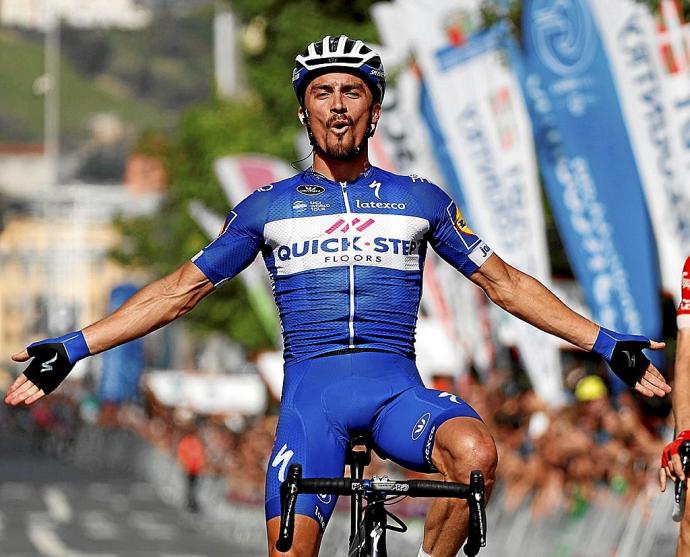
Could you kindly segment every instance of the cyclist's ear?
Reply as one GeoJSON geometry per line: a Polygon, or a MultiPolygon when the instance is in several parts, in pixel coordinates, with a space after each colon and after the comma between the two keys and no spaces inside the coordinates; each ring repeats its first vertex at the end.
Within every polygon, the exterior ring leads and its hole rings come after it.
{"type": "Polygon", "coordinates": [[[307,125],[308,121],[308,116],[306,111],[307,110],[302,107],[301,106],[298,110],[298,118],[300,122],[303,126],[307,125]]]}
{"type": "Polygon", "coordinates": [[[372,107],[371,112],[371,122],[374,127],[374,129],[380,119],[381,113],[381,103],[379,102],[375,102],[372,107]]]}

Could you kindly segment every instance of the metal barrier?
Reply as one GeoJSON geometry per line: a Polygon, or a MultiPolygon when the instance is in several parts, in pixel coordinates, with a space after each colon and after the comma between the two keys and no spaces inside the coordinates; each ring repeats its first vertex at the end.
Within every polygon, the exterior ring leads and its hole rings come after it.
{"type": "MultiPolygon", "coordinates": [[[[661,495],[653,484],[632,503],[608,490],[601,490],[586,511],[576,516],[563,510],[538,519],[532,516],[527,500],[516,511],[509,511],[504,507],[501,486],[499,481],[487,510],[488,544],[479,555],[483,557],[652,557],[673,556],[679,528],[671,519],[673,500],[672,489],[661,495]]],[[[184,477],[174,457],[158,450],[129,431],[85,427],[80,429],[69,448],[62,447],[59,452],[80,467],[101,470],[114,470],[149,481],[165,501],[181,508],[184,502],[184,477]]],[[[234,502],[226,498],[227,486],[223,478],[205,476],[200,479],[198,495],[202,514],[188,516],[196,525],[249,550],[263,550],[266,545],[263,508],[234,502]]],[[[345,556],[349,529],[349,517],[346,513],[336,512],[324,537],[321,554],[336,557],[345,556]]],[[[423,521],[419,519],[408,520],[409,531],[404,534],[391,533],[388,540],[390,555],[412,556],[417,553],[423,534],[423,521]]]]}

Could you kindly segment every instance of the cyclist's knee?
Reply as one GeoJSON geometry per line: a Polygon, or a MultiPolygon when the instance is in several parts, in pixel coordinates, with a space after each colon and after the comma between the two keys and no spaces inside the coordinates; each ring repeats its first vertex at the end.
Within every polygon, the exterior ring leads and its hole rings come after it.
{"type": "Polygon", "coordinates": [[[437,434],[432,457],[435,465],[448,480],[466,483],[472,470],[479,469],[484,473],[485,481],[488,488],[494,481],[498,457],[495,443],[486,426],[480,421],[470,418],[455,418],[441,425],[437,434]]]}

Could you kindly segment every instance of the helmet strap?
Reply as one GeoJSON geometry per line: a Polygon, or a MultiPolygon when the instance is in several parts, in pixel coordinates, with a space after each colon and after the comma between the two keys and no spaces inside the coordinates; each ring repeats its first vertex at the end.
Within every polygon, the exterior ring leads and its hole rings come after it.
{"type": "Polygon", "coordinates": [[[311,129],[309,117],[307,110],[303,107],[303,114],[301,120],[304,125],[306,129],[310,145],[321,152],[322,152],[315,139],[313,133],[311,129]]]}
{"type": "Polygon", "coordinates": [[[369,112],[369,117],[367,125],[367,130],[365,136],[365,140],[374,136],[376,130],[377,124],[372,122],[373,118],[373,104],[369,112]]]}

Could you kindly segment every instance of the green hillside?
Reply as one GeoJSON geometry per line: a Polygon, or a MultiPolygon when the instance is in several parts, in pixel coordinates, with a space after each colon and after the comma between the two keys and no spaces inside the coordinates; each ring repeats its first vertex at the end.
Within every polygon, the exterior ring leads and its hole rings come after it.
{"type": "MultiPolygon", "coordinates": [[[[171,111],[166,113],[153,103],[137,99],[124,87],[116,81],[105,76],[89,80],[78,73],[63,55],[61,63],[61,137],[64,143],[75,144],[88,133],[88,120],[97,113],[107,112],[113,113],[140,130],[151,128],[169,128],[175,125],[176,113],[171,111]]],[[[44,57],[42,41],[28,38],[16,32],[6,29],[0,31],[0,143],[41,142],[43,132],[43,97],[33,92],[34,82],[44,71],[44,57]]]]}

